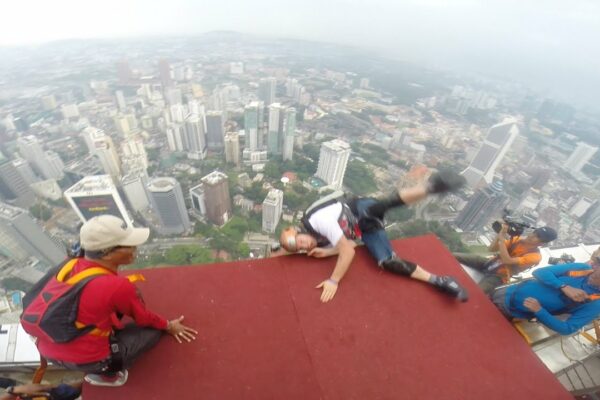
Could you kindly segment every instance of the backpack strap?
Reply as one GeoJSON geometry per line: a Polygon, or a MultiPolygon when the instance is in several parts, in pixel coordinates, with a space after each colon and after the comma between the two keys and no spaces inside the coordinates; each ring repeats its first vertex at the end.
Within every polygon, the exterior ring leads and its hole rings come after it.
{"type": "Polygon", "coordinates": [[[582,277],[587,276],[593,273],[595,271],[592,269],[588,269],[590,270],[584,269],[586,270],[581,270],[569,271],[568,274],[569,277],[582,277]]]}

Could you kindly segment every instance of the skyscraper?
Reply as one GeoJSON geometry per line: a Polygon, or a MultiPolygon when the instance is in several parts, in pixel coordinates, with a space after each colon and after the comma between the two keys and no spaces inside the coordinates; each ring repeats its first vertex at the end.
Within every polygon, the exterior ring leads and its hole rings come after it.
{"type": "Polygon", "coordinates": [[[284,119],[284,109],[280,103],[274,103],[269,106],[267,140],[267,149],[270,154],[281,154],[283,145],[284,119]]]}
{"type": "Polygon", "coordinates": [[[163,58],[159,60],[158,65],[160,81],[164,88],[168,87],[172,84],[171,73],[171,69],[168,60],[167,60],[163,58]]]}
{"type": "Polygon", "coordinates": [[[224,139],[225,121],[223,116],[223,112],[219,111],[208,111],[206,115],[207,139],[209,149],[222,149],[224,145],[224,139]]]}
{"type": "Polygon", "coordinates": [[[64,176],[64,164],[58,153],[53,151],[49,150],[45,152],[45,156],[47,163],[48,167],[48,171],[46,175],[47,178],[52,179],[61,180],[64,176]]]}
{"type": "Polygon", "coordinates": [[[564,168],[568,171],[572,173],[576,173],[580,172],[583,167],[590,161],[597,151],[599,147],[592,146],[584,142],[578,142],[575,149],[564,164],[564,168]]]}
{"type": "Polygon", "coordinates": [[[0,203],[0,253],[15,261],[22,262],[26,261],[29,257],[33,256],[47,266],[53,266],[61,262],[66,256],[66,249],[60,245],[45,232],[32,218],[26,210],[8,205],[4,203],[0,203]]]}
{"type": "Polygon", "coordinates": [[[126,112],[126,103],[123,91],[119,90],[115,92],[115,96],[116,98],[117,104],[119,111],[124,112],[126,112]]]}
{"type": "Polygon", "coordinates": [[[187,142],[184,126],[178,123],[171,123],[167,128],[166,132],[169,149],[174,152],[183,152],[188,147],[187,142]]]}
{"type": "Polygon", "coordinates": [[[33,171],[28,161],[22,158],[17,158],[11,162],[13,165],[27,184],[29,185],[35,182],[39,181],[39,180],[33,171]]]}
{"type": "Polygon", "coordinates": [[[236,166],[240,166],[240,156],[241,158],[240,152],[239,137],[238,133],[227,133],[225,136],[225,156],[226,162],[235,164],[236,166]]]}
{"type": "Polygon", "coordinates": [[[185,127],[187,147],[186,151],[187,151],[188,158],[192,159],[201,160],[205,158],[207,150],[205,128],[204,115],[191,114],[186,118],[185,127]]]}
{"type": "Polygon", "coordinates": [[[130,226],[133,222],[110,176],[108,175],[93,175],[85,177],[64,192],[64,196],[79,218],[84,222],[95,216],[106,214],[114,215],[122,219],[130,226]]]}
{"type": "Polygon", "coordinates": [[[148,158],[143,139],[140,135],[133,135],[128,138],[121,143],[121,150],[124,158],[129,157],[134,157],[139,158],[144,169],[148,169],[148,158]]]}
{"type": "Polygon", "coordinates": [[[144,171],[136,170],[138,171],[133,171],[126,175],[121,180],[121,186],[130,207],[135,212],[139,212],[147,209],[150,205],[150,199],[146,189],[148,181],[148,177],[144,171]]]}
{"type": "Polygon", "coordinates": [[[321,147],[317,171],[316,176],[328,184],[333,190],[341,189],[347,165],[351,151],[350,145],[346,142],[339,139],[335,139],[331,141],[323,143],[321,147]]]}
{"type": "Polygon", "coordinates": [[[192,207],[197,212],[205,216],[207,220],[219,226],[224,224],[230,219],[232,214],[231,203],[228,184],[228,177],[223,173],[218,171],[214,171],[203,177],[200,184],[190,189],[190,194],[192,201],[192,207]]]}
{"type": "Polygon", "coordinates": [[[246,147],[252,151],[258,150],[262,141],[259,136],[262,132],[263,123],[264,105],[262,102],[252,102],[245,107],[244,118],[244,126],[246,138],[246,147]]]}
{"type": "Polygon", "coordinates": [[[455,221],[456,226],[465,231],[477,231],[494,218],[499,218],[502,209],[508,204],[508,198],[503,189],[503,185],[501,181],[497,180],[488,186],[477,190],[462,210],[455,221]]]}
{"type": "Polygon", "coordinates": [[[262,229],[267,232],[274,233],[281,217],[282,212],[283,200],[283,191],[276,189],[271,189],[268,193],[263,203],[262,214],[262,229]]]}
{"type": "Polygon", "coordinates": [[[119,179],[121,172],[120,160],[111,137],[106,135],[102,130],[92,127],[84,128],[82,135],[88,147],[90,154],[96,157],[100,161],[105,173],[111,176],[116,182],[119,179]]]}
{"type": "Polygon", "coordinates": [[[519,133],[519,128],[513,120],[500,123],[495,125],[490,128],[482,145],[478,152],[469,165],[462,173],[466,179],[469,186],[474,188],[492,183],[496,169],[519,133]]]}
{"type": "Polygon", "coordinates": [[[259,82],[258,95],[259,99],[267,106],[275,102],[276,90],[276,86],[277,82],[275,78],[262,78],[259,82]]]}
{"type": "Polygon", "coordinates": [[[23,136],[16,140],[21,154],[33,167],[38,174],[46,179],[54,179],[59,177],[62,171],[56,171],[50,163],[37,138],[31,134],[27,136],[23,136]]]}
{"type": "Polygon", "coordinates": [[[284,161],[288,160],[292,160],[293,154],[294,142],[296,126],[296,109],[291,107],[286,109],[285,116],[285,120],[283,130],[283,150],[282,152],[284,161]]]}
{"type": "Polygon", "coordinates": [[[148,184],[147,188],[150,196],[152,207],[156,213],[160,224],[155,229],[162,235],[180,234],[189,230],[191,226],[184,200],[180,184],[174,178],[164,177],[158,177],[151,180],[148,184]]]}
{"type": "Polygon", "coordinates": [[[14,201],[15,204],[21,207],[26,208],[32,206],[35,201],[34,193],[23,176],[11,161],[7,159],[0,153],[0,197],[6,200],[14,201]]]}

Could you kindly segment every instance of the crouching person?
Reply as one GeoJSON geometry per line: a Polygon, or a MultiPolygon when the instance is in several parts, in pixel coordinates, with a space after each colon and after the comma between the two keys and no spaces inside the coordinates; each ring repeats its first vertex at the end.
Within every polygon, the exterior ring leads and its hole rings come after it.
{"type": "Polygon", "coordinates": [[[136,259],[136,247],[148,240],[149,232],[148,228],[132,228],[119,218],[109,215],[93,217],[80,228],[80,242],[84,253],[82,257],[71,259],[48,273],[41,281],[36,284],[24,299],[24,311],[20,321],[26,331],[37,338],[37,347],[41,354],[50,361],[65,368],[86,372],[85,380],[90,384],[104,386],[121,386],[127,381],[127,370],[139,356],[156,345],[163,332],[171,334],[180,343],[193,341],[197,332],[182,324],[183,316],[169,321],[146,309],[140,293],[129,278],[117,275],[119,266],[130,264],[136,259]],[[130,316],[135,322],[124,326],[119,319],[124,316],[130,316]]]}
{"type": "Polygon", "coordinates": [[[591,260],[586,263],[574,263],[551,266],[538,269],[533,272],[534,279],[528,280],[516,284],[498,288],[491,296],[493,302],[508,319],[519,318],[529,319],[535,318],[547,327],[562,335],[570,335],[600,317],[600,253],[598,249],[593,255],[591,260]],[[556,317],[562,314],[569,314],[568,318],[564,320],[556,317]]]}

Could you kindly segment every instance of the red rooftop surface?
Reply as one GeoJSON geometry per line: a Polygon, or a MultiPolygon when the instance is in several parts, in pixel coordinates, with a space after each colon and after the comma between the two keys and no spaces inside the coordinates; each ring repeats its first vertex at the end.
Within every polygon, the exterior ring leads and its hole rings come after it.
{"type": "Polygon", "coordinates": [[[325,305],[319,302],[320,291],[313,288],[330,275],[336,259],[313,259],[299,255],[190,267],[144,270],[147,281],[139,284],[148,306],[169,318],[185,315],[185,323],[200,331],[197,341],[190,344],[177,344],[174,339],[165,335],[158,346],[142,357],[130,371],[128,384],[120,388],[84,387],[85,400],[158,399],[370,399],[573,399],[570,395],[544,366],[520,336],[462,270],[449,252],[434,235],[392,242],[397,254],[437,274],[452,274],[469,289],[471,297],[468,303],[459,303],[424,284],[381,271],[364,248],[359,248],[350,270],[342,282],[334,299],[325,305]]]}

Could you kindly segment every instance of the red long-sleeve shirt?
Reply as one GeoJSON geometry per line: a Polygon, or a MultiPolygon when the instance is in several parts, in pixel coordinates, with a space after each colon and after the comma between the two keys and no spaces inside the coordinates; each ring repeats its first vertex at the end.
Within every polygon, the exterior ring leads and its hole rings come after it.
{"type": "MultiPolygon", "coordinates": [[[[152,327],[158,329],[166,329],[168,323],[166,319],[146,309],[143,301],[135,285],[126,278],[112,273],[105,275],[97,276],[87,283],[81,294],[77,320],[86,325],[95,325],[98,329],[106,331],[119,326],[115,316],[118,313],[131,317],[138,326],[152,327]]],[[[79,364],[84,364],[105,360],[110,354],[108,337],[90,334],[85,334],[70,342],[61,344],[42,340],[38,340],[38,348],[41,354],[50,359],[79,364]]],[[[85,259],[80,259],[75,266],[71,275],[96,266],[93,262],[85,259]]]]}

